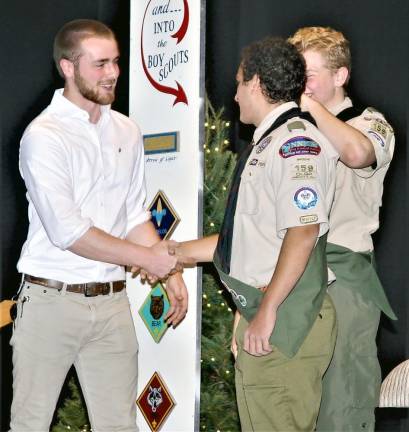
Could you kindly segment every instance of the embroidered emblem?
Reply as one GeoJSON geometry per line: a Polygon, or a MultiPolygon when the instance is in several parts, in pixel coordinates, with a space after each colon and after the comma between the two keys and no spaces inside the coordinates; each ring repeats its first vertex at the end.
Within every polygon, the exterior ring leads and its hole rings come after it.
{"type": "Polygon", "coordinates": [[[291,169],[292,179],[295,180],[311,180],[316,178],[316,165],[313,161],[312,163],[309,158],[301,159],[297,159],[297,162],[292,165],[291,169]]]}
{"type": "Polygon", "coordinates": [[[170,237],[180,221],[179,217],[174,209],[163,191],[159,190],[151,203],[148,208],[151,213],[152,217],[151,221],[152,221],[154,225],[157,232],[162,239],[167,239],[170,237]]]}
{"type": "Polygon", "coordinates": [[[142,413],[152,432],[155,432],[159,430],[174,407],[175,406],[175,402],[159,373],[155,372],[136,401],[138,406],[142,413]]]}
{"type": "Polygon", "coordinates": [[[301,209],[301,210],[305,210],[310,209],[316,206],[318,200],[318,196],[315,190],[309,187],[305,187],[297,190],[294,196],[294,201],[297,207],[301,209]]]}
{"type": "Polygon", "coordinates": [[[383,147],[385,146],[385,142],[384,140],[378,133],[371,130],[367,132],[369,134],[376,139],[376,141],[381,145],[379,146],[383,147]]]}
{"type": "Polygon", "coordinates": [[[309,215],[301,216],[299,219],[302,224],[307,224],[314,223],[318,221],[318,215],[314,214],[309,215]]]}
{"type": "Polygon", "coordinates": [[[268,136],[262,140],[256,147],[256,153],[258,154],[262,152],[269,144],[271,142],[272,138],[271,136],[268,136]]]}
{"type": "Polygon", "coordinates": [[[149,293],[139,311],[139,314],[150,333],[155,342],[159,343],[164,334],[167,330],[168,326],[164,319],[165,316],[170,307],[170,304],[166,292],[161,284],[159,282],[149,293]]]}
{"type": "Polygon", "coordinates": [[[282,158],[288,158],[293,156],[302,155],[310,155],[317,156],[321,151],[320,145],[310,138],[302,136],[298,136],[292,138],[284,143],[279,149],[279,153],[282,158]]]}

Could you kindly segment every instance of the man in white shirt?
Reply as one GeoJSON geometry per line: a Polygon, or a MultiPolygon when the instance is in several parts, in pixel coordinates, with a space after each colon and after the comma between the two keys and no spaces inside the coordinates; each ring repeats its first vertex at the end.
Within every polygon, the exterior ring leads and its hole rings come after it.
{"type": "Polygon", "coordinates": [[[172,306],[167,321],[175,326],[184,316],[187,309],[187,291],[180,273],[175,273],[176,258],[168,254],[168,244],[161,242],[145,208],[144,159],[142,138],[138,127],[125,116],[110,109],[119,73],[118,63],[119,55],[115,34],[101,22],[90,20],[74,20],[63,26],[54,40],[54,60],[61,75],[65,80],[65,88],[56,91],[50,105],[28,126],[21,140],[20,155],[20,170],[26,184],[29,207],[29,232],[18,263],[22,281],[14,330],[11,342],[13,349],[13,399],[11,411],[11,431],[48,431],[63,382],[70,367],[75,365],[85,399],[92,428],[97,431],[136,431],[137,343],[125,287],[125,265],[144,269],[150,277],[165,278],[171,273],[166,285],[172,306]]]}
{"type": "Polygon", "coordinates": [[[371,235],[379,228],[379,208],[382,202],[383,182],[392,158],[395,140],[393,131],[382,114],[373,108],[359,109],[354,107],[345,90],[351,70],[349,44],[343,34],[330,28],[309,27],[298,30],[290,40],[304,56],[307,68],[307,80],[305,94],[302,99],[302,107],[310,112],[316,121],[319,128],[328,138],[341,155],[337,165],[336,186],[335,196],[330,215],[330,228],[328,236],[327,254],[328,266],[337,279],[329,287],[328,291],[336,307],[338,323],[338,335],[333,359],[323,381],[323,397],[317,424],[317,431],[373,431],[375,426],[374,409],[378,405],[381,376],[377,354],[376,337],[381,310],[391,318],[396,319],[376,273],[371,235]]]}

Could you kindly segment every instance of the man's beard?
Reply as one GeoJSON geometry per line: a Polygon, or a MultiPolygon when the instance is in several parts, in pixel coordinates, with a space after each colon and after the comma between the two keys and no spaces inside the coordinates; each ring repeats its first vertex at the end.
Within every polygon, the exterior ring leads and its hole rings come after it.
{"type": "Polygon", "coordinates": [[[86,99],[97,104],[102,105],[108,105],[112,103],[115,99],[115,86],[116,80],[112,79],[107,80],[98,82],[97,86],[104,84],[112,85],[113,87],[112,92],[108,92],[103,94],[100,93],[95,89],[89,86],[86,81],[81,75],[78,70],[75,70],[74,75],[74,81],[81,95],[86,99]]]}

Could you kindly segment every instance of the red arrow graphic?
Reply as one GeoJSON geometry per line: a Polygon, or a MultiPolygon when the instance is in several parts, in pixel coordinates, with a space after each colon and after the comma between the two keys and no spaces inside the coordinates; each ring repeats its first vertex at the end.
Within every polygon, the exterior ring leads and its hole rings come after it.
{"type": "MultiPolygon", "coordinates": [[[[176,81],[177,88],[173,88],[168,86],[165,86],[155,81],[153,77],[150,74],[146,65],[144,57],[143,42],[143,35],[144,23],[147,11],[152,0],[150,0],[146,8],[143,19],[141,38],[141,51],[142,63],[145,74],[152,86],[160,92],[174,95],[176,97],[174,101],[173,106],[179,103],[184,103],[188,106],[188,101],[186,95],[182,86],[176,81]]],[[[184,17],[181,28],[182,29],[185,19],[184,17]]],[[[186,0],[183,1],[186,2],[186,0]]]]}
{"type": "Polygon", "coordinates": [[[187,0],[183,0],[184,6],[184,15],[182,23],[179,29],[175,34],[171,35],[171,37],[176,38],[177,38],[177,44],[183,39],[187,31],[189,22],[189,9],[188,2],[187,0]]]}

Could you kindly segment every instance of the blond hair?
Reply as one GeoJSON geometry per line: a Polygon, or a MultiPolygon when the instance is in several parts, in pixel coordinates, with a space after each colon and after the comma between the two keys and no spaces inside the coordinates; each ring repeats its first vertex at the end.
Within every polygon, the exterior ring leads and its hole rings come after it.
{"type": "MultiPolygon", "coordinates": [[[[327,68],[334,72],[343,67],[347,67],[350,76],[351,66],[351,58],[349,42],[342,33],[329,27],[305,27],[296,31],[294,35],[288,39],[301,53],[310,50],[319,52],[324,57],[327,68]]],[[[349,79],[349,75],[346,84],[349,79]]]]}
{"type": "Polygon", "coordinates": [[[81,43],[82,41],[91,37],[98,37],[116,40],[115,35],[111,29],[101,22],[95,20],[83,19],[78,19],[66,23],[58,32],[54,39],[53,54],[54,61],[60,75],[60,76],[65,78],[60,66],[60,59],[66,59],[76,63],[82,54],[81,51],[81,43]]]}

